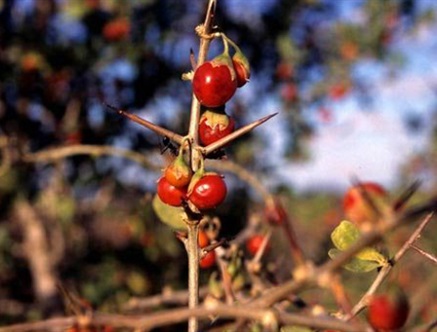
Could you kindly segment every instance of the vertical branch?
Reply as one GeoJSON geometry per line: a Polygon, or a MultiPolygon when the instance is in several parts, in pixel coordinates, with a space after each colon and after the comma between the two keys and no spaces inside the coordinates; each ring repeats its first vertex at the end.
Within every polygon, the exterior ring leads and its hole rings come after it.
{"type": "MultiPolygon", "coordinates": [[[[215,12],[216,0],[209,0],[206,16],[203,24],[197,28],[202,30],[200,32],[200,43],[198,56],[197,61],[197,66],[198,66],[204,63],[207,57],[208,52],[211,38],[205,37],[210,34],[212,30],[213,19],[215,12]]],[[[200,104],[194,94],[193,94],[190,114],[190,118],[188,135],[192,141],[192,144],[194,148],[198,147],[198,129],[200,114],[200,104]]],[[[199,162],[198,162],[201,157],[200,153],[195,149],[193,149],[192,154],[192,166],[194,171],[197,170],[199,162]]]]}
{"type": "Polygon", "coordinates": [[[26,201],[22,201],[16,205],[17,220],[21,225],[24,236],[23,250],[29,263],[30,269],[32,274],[34,291],[36,296],[41,303],[45,304],[57,294],[56,283],[56,279],[53,262],[51,258],[50,251],[47,238],[41,221],[30,204],[26,201]]]}
{"type": "MultiPolygon", "coordinates": [[[[188,301],[189,308],[194,308],[198,306],[199,300],[199,256],[198,237],[198,233],[199,229],[198,226],[198,222],[194,223],[187,223],[188,229],[188,238],[186,244],[186,248],[188,256],[188,265],[189,271],[188,290],[189,294],[188,301]]],[[[188,322],[188,332],[197,332],[198,328],[198,321],[196,317],[191,317],[188,322]]]]}
{"type": "MultiPolygon", "coordinates": [[[[186,247],[188,257],[189,277],[188,287],[189,295],[189,308],[192,309],[198,306],[199,300],[199,258],[198,235],[200,219],[187,214],[189,219],[186,223],[188,230],[188,237],[186,247]]],[[[198,130],[200,114],[200,104],[194,94],[192,94],[192,100],[188,136],[191,143],[188,148],[191,161],[191,166],[194,172],[203,164],[203,157],[198,148],[198,130]]],[[[197,28],[202,30],[196,30],[200,37],[200,44],[197,62],[197,67],[206,61],[211,39],[207,37],[212,32],[212,23],[216,5],[216,0],[209,0],[205,20],[202,26],[197,28]]],[[[198,328],[198,319],[195,317],[190,317],[188,323],[188,332],[197,332],[198,328]]]]}

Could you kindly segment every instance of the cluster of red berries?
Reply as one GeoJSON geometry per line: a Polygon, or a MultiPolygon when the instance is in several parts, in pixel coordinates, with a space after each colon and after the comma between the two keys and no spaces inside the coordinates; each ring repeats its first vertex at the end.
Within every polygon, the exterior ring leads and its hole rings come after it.
{"type": "Polygon", "coordinates": [[[193,92],[199,102],[203,107],[204,111],[201,116],[199,124],[199,134],[200,142],[206,146],[230,134],[234,130],[235,124],[234,120],[225,113],[225,105],[232,97],[238,88],[243,86],[249,81],[250,75],[250,69],[248,61],[237,45],[223,35],[224,49],[223,53],[217,56],[213,59],[202,64],[195,70],[192,81],[193,92]],[[234,47],[235,53],[231,59],[229,52],[228,41],[234,47]]]}
{"type": "Polygon", "coordinates": [[[157,181],[157,194],[161,201],[172,206],[182,206],[184,202],[191,202],[199,211],[212,209],[221,204],[225,199],[227,192],[227,188],[222,176],[213,172],[205,172],[202,167],[194,173],[191,168],[185,160],[182,149],[177,158],[165,168],[163,176],[157,181]]]}
{"type": "MultiPolygon", "coordinates": [[[[225,104],[234,94],[237,88],[242,86],[249,80],[250,72],[248,61],[239,48],[230,40],[222,34],[224,45],[224,52],[210,61],[204,63],[195,69],[192,79],[193,93],[202,105],[203,112],[199,120],[199,140],[202,145],[207,146],[228,135],[234,130],[235,124],[234,120],[225,113],[225,104]],[[235,54],[230,58],[228,42],[235,48],[235,54]]],[[[200,211],[212,209],[222,203],[226,196],[227,188],[222,176],[212,172],[206,172],[202,167],[194,173],[191,169],[182,147],[177,157],[171,164],[167,166],[162,177],[157,181],[157,193],[162,202],[172,206],[182,206],[185,202],[190,203],[200,211]]]]}

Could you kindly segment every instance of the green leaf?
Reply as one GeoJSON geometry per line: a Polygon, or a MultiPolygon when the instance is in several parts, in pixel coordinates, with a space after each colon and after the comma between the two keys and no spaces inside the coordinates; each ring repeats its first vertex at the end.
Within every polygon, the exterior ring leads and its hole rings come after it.
{"type": "Polygon", "coordinates": [[[387,258],[374,248],[367,247],[360,251],[355,257],[361,260],[367,261],[371,261],[376,262],[380,265],[384,265],[388,262],[387,258]]]}
{"type": "Polygon", "coordinates": [[[174,229],[181,230],[186,230],[186,225],[183,220],[183,217],[186,215],[182,207],[176,207],[166,204],[156,195],[153,200],[152,204],[154,211],[160,220],[161,221],[169,226],[174,229]]]}
{"type": "MultiPolygon", "coordinates": [[[[352,244],[356,242],[361,235],[360,230],[352,223],[348,221],[344,220],[334,230],[331,234],[332,241],[337,249],[344,251],[348,249],[352,244]]],[[[374,248],[370,247],[366,247],[358,253],[355,257],[360,260],[377,262],[380,264],[377,266],[384,265],[387,261],[386,257],[374,248]]]]}
{"type": "MultiPolygon", "coordinates": [[[[374,261],[368,260],[364,260],[356,258],[352,258],[348,263],[343,265],[344,268],[352,272],[361,273],[369,272],[374,270],[383,264],[374,261]]],[[[342,251],[334,248],[329,250],[328,255],[329,255],[331,259],[333,259],[343,252],[342,251]]]]}
{"type": "Polygon", "coordinates": [[[352,223],[348,221],[344,220],[334,230],[331,234],[331,238],[333,243],[337,249],[344,251],[354,243],[355,243],[360,236],[361,235],[359,229],[352,223]]]}

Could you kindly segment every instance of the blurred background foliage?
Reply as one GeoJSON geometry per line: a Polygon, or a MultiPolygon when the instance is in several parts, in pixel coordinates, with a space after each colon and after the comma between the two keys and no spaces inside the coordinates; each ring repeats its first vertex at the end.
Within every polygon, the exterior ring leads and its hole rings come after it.
{"type": "MultiPolygon", "coordinates": [[[[190,70],[190,49],[197,51],[198,41],[193,28],[203,20],[206,1],[180,0],[0,0],[0,131],[2,152],[0,182],[0,324],[45,317],[64,310],[59,304],[62,298],[49,280],[57,280],[101,310],[115,310],[132,296],[145,296],[159,292],[165,285],[185,289],[187,269],[184,249],[172,231],[158,221],[150,206],[160,169],[170,157],[160,137],[106,109],[104,103],[115,105],[182,134],[187,131],[191,92],[190,84],[180,79],[182,73],[190,70]],[[104,145],[137,151],[150,161],[149,167],[119,157],[80,155],[55,160],[31,159],[31,155],[49,148],[73,146],[78,144],[104,145]],[[45,253],[49,261],[42,273],[32,256],[32,247],[45,253]]],[[[417,11],[418,0],[362,0],[358,1],[300,0],[252,0],[249,9],[245,1],[218,0],[216,23],[246,53],[252,67],[252,82],[238,92],[226,108],[240,126],[262,115],[257,107],[260,98],[273,95],[285,119],[284,156],[300,162],[306,159],[306,142],[317,130],[302,112],[310,108],[321,120],[330,121],[329,105],[352,93],[364,104],[373,102],[368,87],[352,70],[357,61],[370,59],[390,68],[393,75],[402,68],[405,60],[390,47],[396,38],[434,21],[434,10],[417,11]]],[[[296,230],[308,255],[317,261],[325,260],[331,231],[342,217],[340,199],[335,194],[317,193],[298,195],[286,183],[271,190],[280,194],[296,225],[296,230]]],[[[217,212],[223,223],[221,235],[230,239],[245,227],[249,215],[259,214],[263,204],[248,185],[232,174],[226,174],[231,190],[225,204],[217,212]]],[[[270,144],[254,132],[227,149],[229,158],[268,181],[268,159],[258,157],[270,144]]],[[[269,257],[274,261],[290,260],[287,255],[279,254],[283,241],[278,233],[276,257],[269,257]]],[[[404,171],[414,173],[417,167],[423,167],[424,157],[418,156],[404,171]]],[[[423,238],[424,247],[432,248],[432,239],[425,234],[423,238]]],[[[221,51],[220,43],[213,42],[211,56],[221,51]]],[[[425,156],[432,171],[435,152],[425,156]]],[[[418,277],[411,276],[405,283],[411,289],[418,277]]],[[[366,285],[362,283],[354,288],[357,295],[366,285]]],[[[394,240],[405,239],[408,233],[401,233],[394,240]]]]}

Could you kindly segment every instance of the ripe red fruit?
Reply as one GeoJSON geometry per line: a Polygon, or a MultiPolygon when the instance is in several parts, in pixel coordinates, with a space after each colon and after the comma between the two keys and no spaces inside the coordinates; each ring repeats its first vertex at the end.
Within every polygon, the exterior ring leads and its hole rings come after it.
{"type": "Polygon", "coordinates": [[[204,256],[204,257],[200,259],[199,266],[204,269],[206,269],[212,267],[215,263],[216,259],[216,255],[214,250],[210,251],[204,256]]]}
{"type": "Polygon", "coordinates": [[[174,206],[181,206],[183,201],[186,199],[186,188],[178,188],[170,184],[165,177],[161,177],[157,183],[157,194],[161,200],[163,202],[169,205],[174,206]]]}
{"type": "Polygon", "coordinates": [[[397,287],[384,294],[374,295],[371,299],[368,309],[368,320],[371,326],[378,331],[396,331],[402,327],[403,327],[408,317],[410,306],[407,297],[401,288],[397,287]]]}
{"type": "Polygon", "coordinates": [[[193,92],[201,105],[208,107],[218,107],[224,105],[234,94],[237,88],[237,83],[236,74],[233,67],[232,61],[227,53],[223,53],[212,60],[204,63],[197,68],[194,73],[192,82],[193,88],[193,92]]]}
{"type": "Polygon", "coordinates": [[[241,51],[237,51],[232,58],[233,65],[236,73],[237,83],[237,87],[241,87],[245,85],[249,80],[250,76],[250,68],[249,63],[247,59],[241,51]]]}
{"type": "Polygon", "coordinates": [[[297,100],[298,100],[299,92],[297,87],[295,83],[291,82],[286,82],[281,88],[281,96],[284,101],[289,102],[293,102],[297,100]]]}
{"type": "Polygon", "coordinates": [[[119,41],[127,38],[129,34],[130,30],[130,25],[129,21],[125,18],[121,17],[122,18],[116,18],[110,21],[104,26],[103,31],[103,35],[107,41],[119,41]]]}
{"type": "Polygon", "coordinates": [[[199,126],[199,137],[202,144],[206,146],[230,134],[234,129],[235,125],[235,121],[230,117],[223,113],[217,113],[212,111],[206,110],[202,115],[200,119],[199,126]]]}
{"type": "Polygon", "coordinates": [[[347,83],[343,82],[339,82],[332,85],[329,89],[329,95],[331,98],[332,99],[337,101],[340,100],[346,96],[349,91],[349,87],[350,88],[347,83]]]}
{"type": "Polygon", "coordinates": [[[193,173],[191,169],[187,164],[184,159],[181,152],[166,168],[164,172],[164,175],[167,181],[172,185],[178,188],[181,188],[187,186],[191,180],[193,173]]]}
{"type": "Polygon", "coordinates": [[[189,201],[193,204],[200,210],[206,210],[211,209],[216,207],[223,202],[226,196],[227,192],[227,188],[222,176],[218,174],[214,173],[207,173],[194,183],[193,187],[189,190],[188,197],[189,201]]]}
{"type": "MultiPolygon", "coordinates": [[[[248,251],[251,255],[255,256],[258,251],[261,247],[264,241],[265,237],[264,235],[259,234],[255,234],[248,238],[248,239],[246,242],[246,247],[248,251]]],[[[267,243],[266,251],[269,250],[269,243],[267,243]]]]}
{"type": "Polygon", "coordinates": [[[205,231],[199,230],[198,237],[198,244],[200,248],[203,248],[209,245],[209,239],[205,231]]]}
{"type": "Polygon", "coordinates": [[[374,210],[364,195],[366,194],[379,209],[387,196],[387,193],[381,185],[373,182],[362,182],[348,189],[343,198],[343,207],[346,218],[350,221],[358,225],[369,222],[371,223],[377,222],[377,216],[374,210]]]}
{"type": "Polygon", "coordinates": [[[294,75],[294,68],[292,64],[288,62],[283,60],[277,65],[276,70],[276,75],[279,80],[287,80],[291,79],[294,75]]]}

